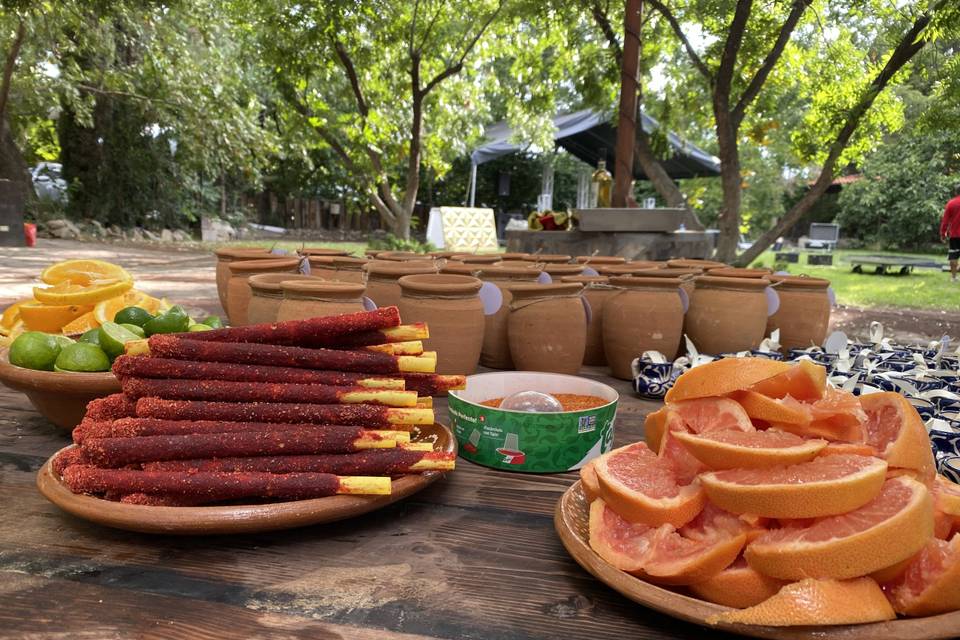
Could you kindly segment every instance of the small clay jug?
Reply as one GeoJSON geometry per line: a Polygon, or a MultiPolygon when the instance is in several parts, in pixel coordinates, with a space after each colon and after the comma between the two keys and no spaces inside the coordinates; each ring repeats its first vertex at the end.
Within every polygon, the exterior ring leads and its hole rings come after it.
{"type": "Polygon", "coordinates": [[[307,282],[323,282],[323,280],[314,276],[300,274],[280,273],[265,273],[251,276],[248,281],[251,291],[251,297],[248,305],[247,316],[247,324],[276,323],[279,310],[283,297],[282,282],[295,280],[307,282]]]}
{"type": "Polygon", "coordinates": [[[429,252],[428,255],[436,259],[448,259],[463,252],[458,251],[450,251],[442,250],[438,251],[429,252]]]}
{"type": "Polygon", "coordinates": [[[625,265],[631,267],[649,269],[666,268],[669,264],[665,261],[643,260],[632,260],[626,262],[625,265]]]}
{"type": "Polygon", "coordinates": [[[609,278],[605,276],[563,276],[560,282],[567,283],[571,282],[584,284],[583,295],[591,309],[590,319],[587,326],[586,344],[583,364],[590,366],[607,366],[607,361],[604,350],[602,330],[604,309],[607,300],[620,291],[609,284],[609,278]]]}
{"type": "Polygon", "coordinates": [[[530,256],[530,254],[525,252],[507,252],[500,254],[503,261],[520,261],[524,260],[530,256]]]}
{"type": "Polygon", "coordinates": [[[482,254],[463,253],[459,254],[456,254],[449,259],[461,262],[465,264],[495,264],[501,262],[502,258],[502,255],[498,253],[494,254],[482,254]]]}
{"type": "Polygon", "coordinates": [[[249,277],[259,274],[278,273],[299,274],[300,258],[275,258],[237,261],[229,263],[231,275],[228,285],[227,312],[231,325],[238,326],[249,324],[247,320],[247,312],[252,293],[248,281],[249,277]]]}
{"type": "Polygon", "coordinates": [[[539,254],[536,253],[532,254],[528,254],[523,260],[530,262],[567,264],[571,262],[572,258],[570,255],[558,254],[539,254]]]}
{"type": "Polygon", "coordinates": [[[766,334],[769,335],[775,328],[780,330],[779,340],[782,352],[787,353],[794,348],[801,349],[816,345],[822,345],[826,337],[829,325],[831,306],[828,290],[830,283],[827,279],[799,276],[771,275],[770,279],[779,297],[780,303],[777,312],[767,319],[766,334]]]}
{"type": "Polygon", "coordinates": [[[476,371],[483,341],[484,321],[483,305],[478,295],[482,282],[477,278],[469,276],[442,274],[403,275],[398,281],[402,293],[398,309],[404,322],[426,322],[429,326],[430,338],[424,341],[425,349],[437,352],[436,373],[443,374],[471,375],[476,371]]]}
{"type": "Polygon", "coordinates": [[[628,380],[633,378],[631,363],[644,352],[654,350],[663,354],[669,359],[673,359],[678,351],[682,335],[684,315],[682,300],[679,292],[682,281],[678,278],[650,277],[610,277],[610,285],[618,288],[618,292],[605,302],[603,316],[603,343],[612,377],[628,380]]]}
{"type": "Polygon", "coordinates": [[[587,320],[581,296],[583,285],[579,283],[560,283],[556,284],[522,284],[511,287],[512,296],[508,321],[508,339],[512,359],[517,370],[576,374],[580,369],[585,351],[587,320]]]}
{"type": "Polygon", "coordinates": [[[335,279],[336,273],[333,264],[335,258],[343,256],[321,255],[313,255],[307,257],[309,268],[309,275],[325,279],[335,279]]]}
{"type": "Polygon", "coordinates": [[[605,275],[611,277],[635,275],[638,271],[647,271],[657,268],[648,265],[632,264],[623,263],[623,264],[600,265],[593,267],[600,275],[605,275]]]}
{"type": "Polygon", "coordinates": [[[366,273],[366,296],[380,307],[393,306],[398,306],[401,298],[401,291],[398,280],[403,277],[409,275],[437,273],[438,269],[437,264],[432,260],[384,261],[379,259],[364,266],[366,273]]]}
{"type": "Polygon", "coordinates": [[[277,315],[277,321],[298,320],[321,316],[339,315],[364,311],[363,300],[365,286],[361,283],[295,280],[281,283],[283,297],[277,315]]]}
{"type": "Polygon", "coordinates": [[[433,259],[429,254],[406,251],[386,251],[375,254],[376,259],[382,261],[394,261],[401,262],[413,260],[419,261],[433,259]]]}
{"type": "Polygon", "coordinates": [[[684,331],[691,339],[698,350],[702,353],[711,355],[755,349],[763,339],[767,322],[767,300],[765,289],[771,283],[765,278],[734,278],[703,275],[694,279],[695,286],[684,322],[684,331]]]}
{"type": "Polygon", "coordinates": [[[705,271],[720,268],[729,268],[729,265],[718,261],[699,259],[673,259],[667,261],[667,266],[671,267],[686,268],[699,268],[705,271]]]}
{"type": "Polygon", "coordinates": [[[333,275],[329,278],[341,282],[350,282],[362,284],[365,280],[365,272],[362,268],[370,261],[369,259],[350,257],[334,257],[332,263],[333,275]]]}
{"type": "Polygon", "coordinates": [[[626,258],[617,256],[608,256],[597,255],[593,256],[577,256],[575,259],[578,264],[588,264],[595,267],[599,265],[610,265],[623,264],[626,262],[626,258]]]}
{"type": "Polygon", "coordinates": [[[664,268],[642,269],[635,271],[632,275],[638,277],[678,278],[682,281],[681,288],[687,293],[688,297],[692,295],[694,288],[694,278],[703,274],[703,270],[696,268],[686,268],[666,267],[664,268]]]}
{"type": "Polygon", "coordinates": [[[768,269],[742,268],[726,267],[724,268],[711,269],[709,273],[711,276],[724,277],[758,278],[762,278],[770,276],[772,272],[768,269]]]}
{"type": "Polygon", "coordinates": [[[230,274],[229,264],[234,261],[258,259],[266,259],[271,257],[268,249],[253,247],[218,248],[215,252],[217,258],[216,273],[216,283],[218,295],[222,308],[226,311],[228,307],[227,303],[228,297],[228,285],[230,274]]]}
{"type": "MultiPolygon", "coordinates": [[[[511,287],[520,284],[531,284],[536,282],[542,271],[530,265],[521,267],[488,266],[475,273],[481,280],[495,284],[501,290],[503,303],[497,313],[485,316],[485,327],[480,361],[483,366],[496,369],[512,369],[513,365],[508,338],[508,328],[509,306],[512,299],[511,287]]],[[[442,272],[447,272],[448,265],[442,272]]]]}
{"type": "Polygon", "coordinates": [[[543,271],[549,274],[553,280],[559,280],[565,276],[571,276],[582,275],[584,270],[588,266],[583,264],[572,264],[546,263],[543,267],[543,271]]]}
{"type": "Polygon", "coordinates": [[[302,256],[346,256],[350,255],[350,251],[338,249],[317,247],[304,247],[299,249],[297,253],[302,256]]]}
{"type": "Polygon", "coordinates": [[[441,274],[464,275],[472,276],[476,277],[480,272],[484,265],[476,264],[467,264],[457,261],[448,260],[440,267],[439,271],[441,274]]]}

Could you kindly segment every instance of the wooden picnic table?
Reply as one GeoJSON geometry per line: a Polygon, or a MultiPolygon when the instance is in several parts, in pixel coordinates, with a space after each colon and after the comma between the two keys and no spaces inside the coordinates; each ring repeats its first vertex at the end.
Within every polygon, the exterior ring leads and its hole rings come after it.
{"type": "MultiPolygon", "coordinates": [[[[37,414],[24,396],[0,386],[0,491],[3,516],[0,525],[0,636],[14,638],[166,638],[411,640],[424,638],[503,640],[674,638],[730,637],[681,622],[634,604],[590,576],[569,558],[553,530],[554,506],[563,491],[577,479],[575,474],[533,475],[496,471],[458,459],[457,470],[418,495],[371,514],[337,523],[255,535],[179,537],[140,534],[102,527],[71,516],[45,500],[35,488],[36,471],[51,454],[68,443],[70,437],[37,414]]],[[[616,426],[616,446],[642,438],[644,416],[660,404],[636,399],[626,382],[616,381],[593,369],[583,372],[615,386],[622,395],[616,426]]],[[[446,418],[446,401],[436,406],[440,421],[446,418]]]]}

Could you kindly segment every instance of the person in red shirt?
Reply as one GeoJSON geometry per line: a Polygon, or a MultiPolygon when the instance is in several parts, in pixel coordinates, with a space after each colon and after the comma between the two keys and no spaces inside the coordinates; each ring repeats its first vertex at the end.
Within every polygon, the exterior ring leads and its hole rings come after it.
{"type": "Polygon", "coordinates": [[[949,243],[948,256],[952,281],[957,283],[958,260],[960,260],[960,184],[954,187],[954,197],[946,203],[940,226],[940,235],[942,240],[949,243]]]}

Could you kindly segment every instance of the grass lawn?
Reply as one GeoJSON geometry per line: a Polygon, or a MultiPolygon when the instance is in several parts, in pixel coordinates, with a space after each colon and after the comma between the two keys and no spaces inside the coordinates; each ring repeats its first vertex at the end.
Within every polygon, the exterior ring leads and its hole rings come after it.
{"type": "MultiPolygon", "coordinates": [[[[946,251],[941,254],[906,254],[876,251],[837,251],[834,255],[834,265],[827,267],[805,265],[806,257],[801,253],[801,264],[790,264],[786,269],[793,274],[806,274],[831,280],[839,303],[856,306],[904,307],[956,311],[960,310],[960,283],[950,283],[949,274],[933,269],[917,269],[908,275],[875,275],[872,267],[864,266],[864,273],[853,273],[851,264],[845,259],[855,255],[884,254],[933,260],[939,264],[946,264],[946,251]]],[[[760,263],[770,268],[774,261],[774,252],[764,252],[755,264],[760,263]]]]}

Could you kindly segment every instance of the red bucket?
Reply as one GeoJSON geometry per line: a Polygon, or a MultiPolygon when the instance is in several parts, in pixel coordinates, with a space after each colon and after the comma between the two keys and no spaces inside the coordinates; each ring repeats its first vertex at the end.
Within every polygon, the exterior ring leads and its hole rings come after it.
{"type": "Polygon", "coordinates": [[[24,228],[25,242],[27,247],[34,247],[36,243],[37,235],[37,225],[34,223],[24,223],[24,228]]]}

